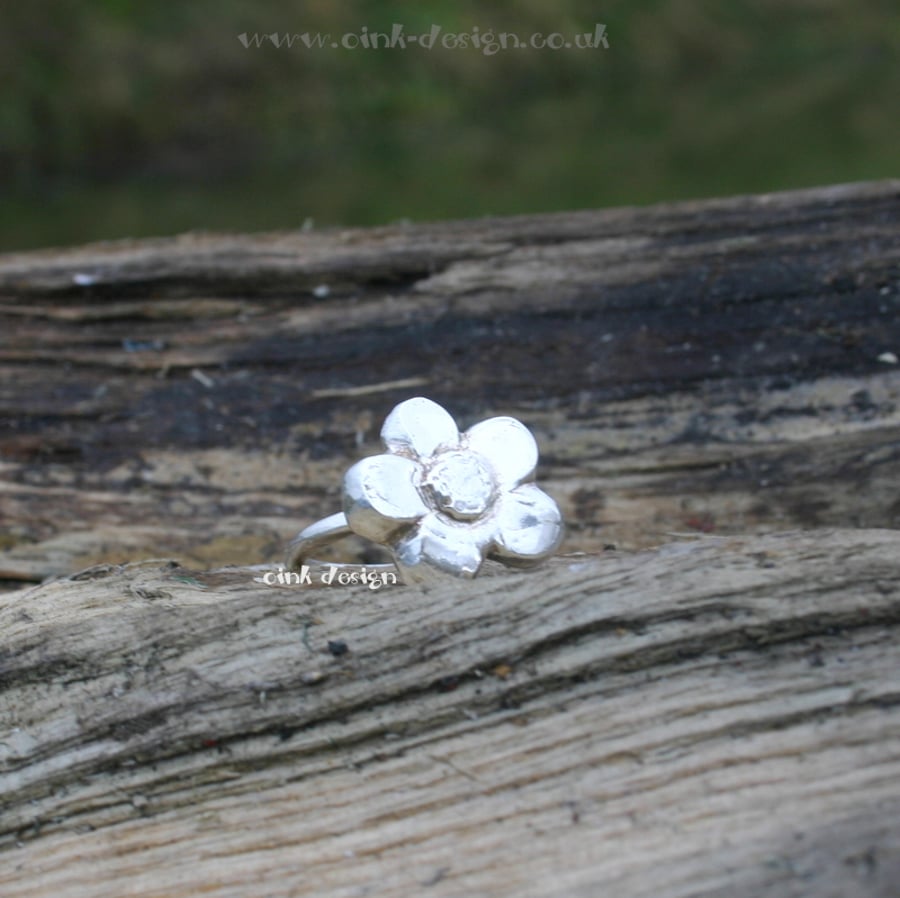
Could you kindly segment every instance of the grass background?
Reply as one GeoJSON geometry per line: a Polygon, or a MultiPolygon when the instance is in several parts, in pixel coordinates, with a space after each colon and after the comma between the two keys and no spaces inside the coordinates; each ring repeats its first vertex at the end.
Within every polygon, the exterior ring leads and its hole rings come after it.
{"type": "Polygon", "coordinates": [[[582,208],[780,189],[897,175],[900,156],[900,13],[895,0],[733,0],[627,0],[494,3],[489,9],[469,2],[396,3],[269,0],[202,0],[181,4],[125,0],[42,0],[0,6],[0,250],[172,233],[193,229],[242,231],[460,217],[582,208]],[[353,50],[242,46],[242,32],[387,32],[396,21],[415,34],[438,24],[445,32],[484,31],[583,33],[606,24],[609,50],[508,50],[489,55],[474,49],[353,50]]]}

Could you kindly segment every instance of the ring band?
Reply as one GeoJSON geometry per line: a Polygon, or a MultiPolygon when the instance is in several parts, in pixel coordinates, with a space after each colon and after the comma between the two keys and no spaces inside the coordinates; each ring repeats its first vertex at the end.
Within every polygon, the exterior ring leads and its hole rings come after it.
{"type": "MultiPolygon", "coordinates": [[[[338,569],[351,569],[359,566],[343,562],[326,562],[313,557],[317,551],[344,537],[354,534],[343,511],[320,520],[301,531],[290,544],[285,564],[288,570],[297,570],[304,564],[325,564],[338,569]]],[[[368,571],[393,571],[397,567],[392,563],[365,564],[368,571]]]]}

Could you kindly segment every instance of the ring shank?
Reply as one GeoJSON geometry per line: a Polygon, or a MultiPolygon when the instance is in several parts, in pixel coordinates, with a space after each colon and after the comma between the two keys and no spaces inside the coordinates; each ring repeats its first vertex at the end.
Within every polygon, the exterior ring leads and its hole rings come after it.
{"type": "MultiPolygon", "coordinates": [[[[342,569],[355,569],[361,565],[345,562],[325,562],[312,557],[317,551],[353,533],[343,512],[337,512],[303,529],[289,545],[285,565],[288,570],[297,570],[304,564],[320,564],[342,569]]],[[[392,563],[364,565],[369,571],[396,571],[396,566],[392,563]]]]}

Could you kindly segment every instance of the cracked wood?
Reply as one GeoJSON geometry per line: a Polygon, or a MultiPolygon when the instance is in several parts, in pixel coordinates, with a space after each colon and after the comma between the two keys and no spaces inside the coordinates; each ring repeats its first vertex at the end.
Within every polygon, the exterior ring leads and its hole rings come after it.
{"type": "Polygon", "coordinates": [[[194,895],[198,893],[292,895],[350,894],[409,895],[428,885],[433,895],[591,895],[611,885],[627,895],[893,895],[900,859],[900,532],[861,530],[786,534],[739,539],[706,537],[641,552],[560,558],[530,575],[495,570],[479,581],[447,584],[424,595],[412,588],[270,588],[254,581],[255,570],[191,571],[160,561],[105,567],[1,598],[3,743],[0,747],[0,891],[6,896],[194,895]]]}
{"type": "Polygon", "coordinates": [[[196,566],[250,564],[277,556],[300,527],[337,510],[340,475],[359,457],[379,451],[378,430],[388,410],[409,395],[425,394],[448,408],[464,427],[493,414],[510,414],[534,429],[542,452],[539,479],[560,503],[569,525],[568,550],[590,550],[609,542],[629,549],[657,545],[679,532],[743,533],[822,526],[896,527],[900,521],[900,367],[885,360],[900,354],[900,184],[885,182],[672,205],[372,229],[260,235],[196,235],[0,257],[0,577],[13,586],[104,562],[163,555],[196,566]]]}

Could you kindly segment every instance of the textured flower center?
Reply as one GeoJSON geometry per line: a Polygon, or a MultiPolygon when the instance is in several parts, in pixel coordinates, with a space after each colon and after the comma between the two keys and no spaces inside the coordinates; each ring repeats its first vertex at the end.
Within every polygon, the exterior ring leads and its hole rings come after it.
{"type": "Polygon", "coordinates": [[[472,452],[452,451],[441,454],[430,467],[424,479],[423,485],[426,495],[437,508],[455,519],[463,521],[476,519],[487,510],[493,498],[495,486],[492,474],[485,461],[472,452]]]}

